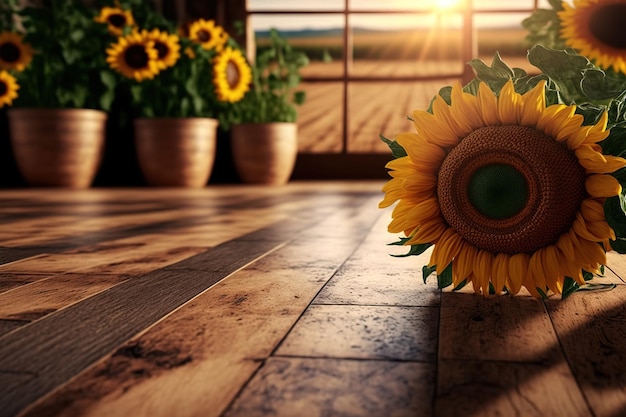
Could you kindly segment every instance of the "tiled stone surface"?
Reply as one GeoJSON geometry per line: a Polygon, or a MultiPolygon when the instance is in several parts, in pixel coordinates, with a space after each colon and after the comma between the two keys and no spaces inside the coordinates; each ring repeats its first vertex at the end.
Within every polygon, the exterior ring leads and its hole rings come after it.
{"type": "Polygon", "coordinates": [[[590,412],[565,361],[548,366],[543,364],[458,360],[443,360],[438,363],[438,383],[434,417],[514,416],[525,417],[591,417],[590,412]]]}
{"type": "Polygon", "coordinates": [[[440,291],[437,287],[435,277],[424,284],[421,271],[412,271],[404,269],[397,270],[387,267],[374,265],[367,269],[362,268],[362,261],[355,261],[351,260],[337,273],[314,300],[314,304],[385,305],[408,306],[437,306],[440,302],[440,291]]]}
{"type": "Polygon", "coordinates": [[[381,359],[427,361],[434,361],[436,357],[436,347],[438,327],[438,309],[427,307],[356,306],[326,305],[312,305],[307,310],[275,353],[279,355],[314,357],[381,359]]]}
{"type": "Polygon", "coordinates": [[[492,296],[488,298],[474,294],[443,292],[440,321],[441,327],[439,338],[440,359],[471,359],[536,362],[557,361],[563,358],[553,326],[542,302],[533,298],[521,296],[492,296]]]}
{"type": "Polygon", "coordinates": [[[339,417],[372,416],[415,417],[432,415],[432,400],[434,393],[435,376],[434,365],[424,363],[350,360],[284,358],[270,358],[223,417],[267,417],[326,416],[339,417]]]}

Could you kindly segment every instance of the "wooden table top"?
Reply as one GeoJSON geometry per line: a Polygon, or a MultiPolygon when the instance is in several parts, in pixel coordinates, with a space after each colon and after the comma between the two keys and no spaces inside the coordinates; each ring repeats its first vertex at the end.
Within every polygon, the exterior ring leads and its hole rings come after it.
{"type": "Polygon", "coordinates": [[[481,297],[469,289],[456,293],[438,290],[434,277],[423,283],[421,268],[430,256],[396,258],[404,249],[386,245],[397,238],[386,231],[391,211],[377,209],[383,182],[295,182],[283,187],[217,185],[198,190],[144,188],[79,190],[0,189],[0,416],[130,416],[137,417],[372,416],[561,416],[617,417],[626,415],[626,284],[626,261],[612,254],[603,281],[618,284],[612,291],[577,292],[567,299],[537,300],[525,295],[481,297]]]}

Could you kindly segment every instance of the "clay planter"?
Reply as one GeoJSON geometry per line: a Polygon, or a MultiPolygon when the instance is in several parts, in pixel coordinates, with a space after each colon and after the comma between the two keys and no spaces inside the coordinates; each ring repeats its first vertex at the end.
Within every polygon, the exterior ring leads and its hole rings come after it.
{"type": "Polygon", "coordinates": [[[233,158],[235,167],[241,179],[246,183],[274,185],[281,185],[288,182],[294,168],[298,150],[297,137],[297,123],[252,123],[233,125],[231,134],[233,158]]]}
{"type": "Polygon", "coordinates": [[[17,166],[28,185],[74,188],[87,188],[92,184],[100,164],[104,145],[107,113],[101,111],[86,109],[11,109],[8,113],[11,142],[17,166]]]}
{"type": "Polygon", "coordinates": [[[134,121],[135,131],[135,140],[138,159],[141,170],[148,184],[155,186],[200,188],[206,185],[210,176],[215,158],[216,136],[218,120],[209,118],[158,118],[154,119],[138,119],[134,121]]]}

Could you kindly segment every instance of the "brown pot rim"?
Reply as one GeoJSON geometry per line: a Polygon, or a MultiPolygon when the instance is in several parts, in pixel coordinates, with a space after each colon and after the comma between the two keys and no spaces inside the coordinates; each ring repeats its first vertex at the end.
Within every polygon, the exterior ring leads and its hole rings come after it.
{"type": "Polygon", "coordinates": [[[57,116],[61,114],[70,116],[75,115],[81,115],[81,117],[89,116],[93,118],[101,118],[102,120],[107,119],[108,113],[102,110],[81,108],[34,108],[28,107],[26,108],[12,108],[8,109],[7,114],[11,117],[33,117],[33,115],[43,117],[57,116]]]}
{"type": "Polygon", "coordinates": [[[173,117],[161,118],[157,117],[155,118],[135,118],[133,122],[136,126],[140,126],[164,124],[170,125],[175,124],[203,123],[208,124],[212,126],[216,126],[220,123],[216,118],[202,117],[173,117]]]}
{"type": "Polygon", "coordinates": [[[278,125],[287,125],[291,126],[293,125],[297,125],[297,122],[262,122],[258,123],[237,123],[232,125],[233,128],[238,126],[245,127],[249,127],[247,126],[253,127],[257,126],[278,125]]]}

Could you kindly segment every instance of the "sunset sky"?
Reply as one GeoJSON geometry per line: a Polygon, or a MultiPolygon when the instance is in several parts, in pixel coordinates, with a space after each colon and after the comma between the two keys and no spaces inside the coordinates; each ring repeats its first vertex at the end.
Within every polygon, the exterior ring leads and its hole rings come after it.
{"type": "MultiPolygon", "coordinates": [[[[387,30],[431,27],[436,24],[445,27],[457,27],[462,23],[460,14],[448,9],[451,3],[462,4],[464,0],[385,0],[348,0],[350,8],[355,11],[383,10],[414,10],[422,12],[411,15],[401,14],[396,16],[390,15],[355,14],[351,16],[350,24],[355,27],[362,27],[387,30]]],[[[337,15],[330,14],[308,15],[252,15],[252,23],[256,30],[263,30],[273,27],[284,30],[335,28],[343,26],[343,16],[344,0],[317,0],[313,1],[291,0],[248,0],[248,7],[251,12],[262,10],[267,11],[277,10],[284,11],[313,10],[338,11],[337,15]]],[[[521,21],[529,13],[507,13],[507,15],[490,13],[478,13],[475,17],[475,24],[480,27],[487,26],[519,26],[521,21]]],[[[473,0],[473,6],[476,11],[497,9],[506,10],[516,10],[533,9],[534,0],[473,0]]],[[[549,7],[548,0],[540,0],[539,7],[549,7]]]]}

